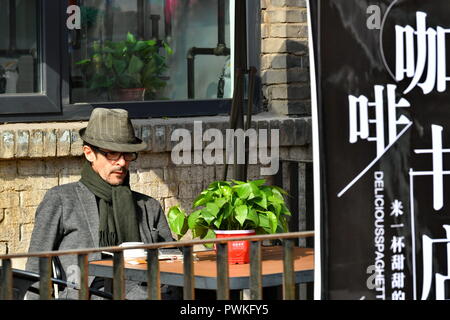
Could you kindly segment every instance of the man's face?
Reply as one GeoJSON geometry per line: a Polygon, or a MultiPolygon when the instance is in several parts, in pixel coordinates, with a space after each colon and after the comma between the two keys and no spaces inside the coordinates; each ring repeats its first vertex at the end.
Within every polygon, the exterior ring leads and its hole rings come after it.
{"type": "MultiPolygon", "coordinates": [[[[86,157],[91,163],[93,170],[99,174],[103,180],[107,182],[112,185],[121,185],[124,181],[129,169],[130,162],[125,160],[122,155],[117,161],[109,160],[102,154],[93,150],[88,146],[84,146],[83,150],[86,157]]],[[[101,149],[101,151],[106,152],[111,152],[111,150],[101,149]]]]}

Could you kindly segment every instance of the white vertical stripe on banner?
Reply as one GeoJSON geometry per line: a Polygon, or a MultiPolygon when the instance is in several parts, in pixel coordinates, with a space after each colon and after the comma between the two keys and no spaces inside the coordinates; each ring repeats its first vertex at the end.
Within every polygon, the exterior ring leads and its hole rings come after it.
{"type": "Polygon", "coordinates": [[[311,107],[312,119],[312,135],[313,155],[314,207],[314,229],[315,233],[314,248],[314,300],[320,300],[321,298],[321,247],[321,235],[320,230],[321,222],[320,218],[321,206],[320,198],[321,200],[320,189],[321,183],[320,178],[319,133],[318,107],[317,100],[316,80],[315,71],[314,48],[311,21],[312,23],[311,14],[310,0],[307,0],[307,5],[308,37],[310,68],[311,107]]]}

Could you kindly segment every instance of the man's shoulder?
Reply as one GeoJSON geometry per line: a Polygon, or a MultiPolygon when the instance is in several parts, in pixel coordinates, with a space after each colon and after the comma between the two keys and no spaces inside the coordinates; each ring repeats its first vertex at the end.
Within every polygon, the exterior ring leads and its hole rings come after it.
{"type": "Polygon", "coordinates": [[[159,204],[159,201],[158,201],[154,198],[150,196],[139,192],[133,191],[132,191],[134,198],[137,202],[141,201],[155,203],[159,204]]]}
{"type": "Polygon", "coordinates": [[[48,191],[55,191],[68,190],[72,190],[80,186],[80,182],[78,181],[75,182],[58,185],[53,187],[48,191]]]}
{"type": "Polygon", "coordinates": [[[75,194],[76,189],[82,187],[82,185],[79,181],[75,182],[59,185],[53,187],[46,192],[49,194],[75,194]]]}

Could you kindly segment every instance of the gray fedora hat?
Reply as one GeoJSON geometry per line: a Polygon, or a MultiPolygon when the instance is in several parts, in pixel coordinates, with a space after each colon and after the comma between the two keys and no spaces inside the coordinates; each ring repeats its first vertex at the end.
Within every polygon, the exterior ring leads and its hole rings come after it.
{"type": "Polygon", "coordinates": [[[79,130],[79,133],[82,140],[91,145],[113,151],[122,152],[138,152],[147,149],[147,144],[135,136],[135,132],[126,110],[120,109],[95,108],[92,113],[88,123],[87,127],[79,130]]]}

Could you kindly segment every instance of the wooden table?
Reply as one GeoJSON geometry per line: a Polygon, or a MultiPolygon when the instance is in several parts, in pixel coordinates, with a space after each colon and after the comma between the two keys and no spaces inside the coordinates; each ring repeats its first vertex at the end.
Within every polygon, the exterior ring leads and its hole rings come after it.
{"type": "MultiPolygon", "coordinates": [[[[195,253],[198,260],[194,261],[195,288],[217,290],[217,280],[216,255],[214,251],[202,251],[195,253]]],[[[282,247],[262,247],[262,286],[266,287],[282,285],[283,280],[283,270],[282,247]]],[[[313,282],[314,270],[314,250],[309,248],[300,248],[296,247],[294,250],[294,259],[295,283],[302,283],[313,282]]],[[[160,283],[164,284],[182,287],[184,283],[183,260],[173,261],[163,261],[160,261],[160,283]]],[[[233,290],[249,288],[250,264],[242,264],[240,265],[229,265],[229,288],[233,290]]],[[[147,282],[147,264],[132,265],[125,262],[125,268],[124,273],[127,280],[147,282]]],[[[112,260],[92,261],[89,266],[89,271],[90,275],[108,278],[112,278],[112,260]]]]}

